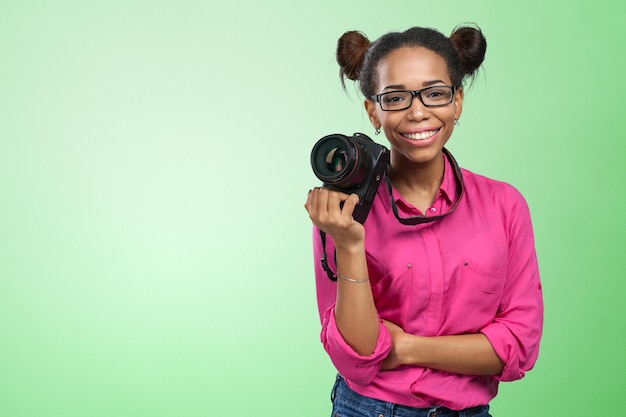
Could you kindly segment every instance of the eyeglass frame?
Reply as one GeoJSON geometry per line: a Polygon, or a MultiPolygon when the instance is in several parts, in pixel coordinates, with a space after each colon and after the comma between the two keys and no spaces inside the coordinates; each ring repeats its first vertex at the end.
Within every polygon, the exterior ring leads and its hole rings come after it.
{"type": "Polygon", "coordinates": [[[460,87],[455,86],[445,85],[434,85],[418,90],[395,90],[373,95],[369,97],[373,100],[378,103],[382,111],[400,111],[405,110],[411,107],[413,102],[414,97],[417,96],[422,104],[426,107],[438,107],[445,106],[450,104],[454,101],[454,97],[459,88],[460,87]],[[409,93],[411,94],[411,98],[408,105],[406,107],[398,109],[384,109],[381,101],[381,97],[385,95],[400,92],[409,93]],[[451,89],[450,101],[446,103],[436,104],[426,104],[423,99],[421,95],[422,92],[431,89],[436,88],[440,88],[443,87],[451,89]]]}

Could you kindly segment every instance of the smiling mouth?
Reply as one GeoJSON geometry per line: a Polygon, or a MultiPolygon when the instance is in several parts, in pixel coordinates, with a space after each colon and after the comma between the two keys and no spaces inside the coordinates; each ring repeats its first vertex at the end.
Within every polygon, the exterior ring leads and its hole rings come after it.
{"type": "Polygon", "coordinates": [[[431,130],[418,133],[404,134],[402,136],[408,139],[413,140],[419,141],[420,140],[424,140],[429,138],[436,134],[440,129],[435,129],[437,130],[431,130]]]}

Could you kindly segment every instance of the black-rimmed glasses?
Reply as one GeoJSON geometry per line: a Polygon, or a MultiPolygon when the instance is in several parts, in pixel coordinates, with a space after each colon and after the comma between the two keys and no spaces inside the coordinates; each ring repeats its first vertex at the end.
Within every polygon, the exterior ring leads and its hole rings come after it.
{"type": "Polygon", "coordinates": [[[413,97],[417,96],[425,107],[435,107],[450,104],[453,100],[456,89],[455,86],[433,86],[418,90],[397,90],[371,96],[371,99],[379,103],[383,111],[397,111],[409,108],[412,104],[413,97]]]}

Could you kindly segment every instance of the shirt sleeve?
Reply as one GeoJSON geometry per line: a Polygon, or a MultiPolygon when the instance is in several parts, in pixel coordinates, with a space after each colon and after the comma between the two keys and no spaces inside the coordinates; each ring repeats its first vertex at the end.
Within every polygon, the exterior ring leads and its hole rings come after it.
{"type": "Polygon", "coordinates": [[[480,330],[488,338],[496,353],[505,364],[503,372],[495,378],[501,381],[511,381],[521,379],[534,365],[537,359],[543,324],[543,303],[542,292],[529,209],[523,197],[510,185],[503,195],[507,202],[503,207],[508,207],[504,216],[509,238],[507,274],[502,299],[495,320],[480,330]]]}
{"type": "MultiPolygon", "coordinates": [[[[336,282],[331,281],[322,266],[321,259],[324,252],[318,228],[314,228],[313,239],[316,287],[318,307],[322,328],[320,337],[323,346],[337,370],[341,375],[352,383],[359,385],[366,385],[371,383],[380,370],[383,361],[391,350],[391,337],[383,323],[379,319],[379,334],[375,350],[371,355],[365,356],[359,355],[346,343],[337,327],[334,314],[337,290],[336,282]]],[[[327,236],[326,249],[327,260],[333,271],[337,271],[334,259],[334,246],[331,238],[327,236]]]]}

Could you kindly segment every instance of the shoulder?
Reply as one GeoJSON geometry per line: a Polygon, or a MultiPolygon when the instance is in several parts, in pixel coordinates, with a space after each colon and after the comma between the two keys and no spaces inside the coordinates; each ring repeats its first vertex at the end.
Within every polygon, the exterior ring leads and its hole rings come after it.
{"type": "Polygon", "coordinates": [[[528,211],[527,203],[524,197],[518,189],[509,183],[484,176],[463,168],[461,169],[467,197],[471,200],[484,202],[496,207],[505,208],[515,211],[528,211]]]}
{"type": "Polygon", "coordinates": [[[464,168],[461,169],[465,186],[475,192],[484,193],[505,193],[509,196],[518,199],[525,199],[522,195],[514,186],[509,183],[484,176],[464,168]]]}
{"type": "Polygon", "coordinates": [[[501,224],[510,242],[524,236],[521,241],[532,242],[532,223],[530,210],[526,200],[519,190],[509,183],[497,180],[463,169],[462,170],[465,187],[464,207],[471,213],[476,213],[479,217],[488,219],[491,224],[501,224]]]}

